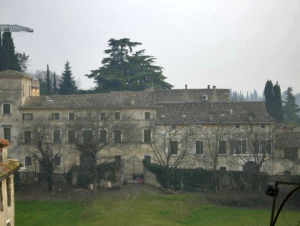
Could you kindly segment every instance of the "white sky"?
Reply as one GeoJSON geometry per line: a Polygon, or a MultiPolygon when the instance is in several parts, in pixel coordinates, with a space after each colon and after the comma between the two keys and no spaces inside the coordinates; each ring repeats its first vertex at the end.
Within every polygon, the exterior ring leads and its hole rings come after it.
{"type": "Polygon", "coordinates": [[[157,65],[164,67],[164,75],[168,77],[167,81],[177,88],[184,88],[185,83],[190,88],[203,88],[210,84],[222,88],[230,88],[245,92],[257,89],[258,93],[262,93],[266,80],[271,79],[274,83],[278,81],[283,92],[289,86],[294,87],[294,93],[300,92],[300,0],[295,0],[25,0],[0,0],[0,24],[16,24],[34,29],[34,33],[13,33],[16,50],[30,55],[30,71],[45,70],[48,63],[51,71],[61,74],[65,63],[69,59],[75,78],[81,80],[82,88],[90,88],[93,84],[93,80],[89,79],[83,75],[101,66],[101,61],[105,55],[103,51],[108,48],[107,41],[111,38],[126,38],[143,43],[142,48],[146,49],[146,53],[157,58],[157,65]]]}

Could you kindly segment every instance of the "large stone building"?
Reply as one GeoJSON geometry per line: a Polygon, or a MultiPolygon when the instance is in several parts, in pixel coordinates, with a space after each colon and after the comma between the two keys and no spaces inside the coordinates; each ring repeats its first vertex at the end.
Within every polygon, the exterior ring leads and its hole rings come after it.
{"type": "Polygon", "coordinates": [[[43,138],[47,141],[47,145],[52,144],[53,151],[61,153],[55,156],[56,172],[64,173],[80,162],[80,156],[76,144],[94,140],[104,143],[101,153],[109,159],[120,158],[127,159],[131,156],[135,156],[139,159],[150,158],[152,162],[177,167],[228,170],[243,170],[246,164],[257,164],[260,170],[272,174],[283,174],[286,169],[277,163],[279,159],[275,147],[275,123],[273,118],[268,115],[263,102],[229,102],[229,89],[218,89],[214,86],[203,89],[193,89],[157,90],[113,92],[102,94],[67,95],[39,96],[39,88],[37,82],[25,74],[13,71],[0,72],[1,129],[0,135],[13,142],[9,152],[11,156],[20,160],[27,169],[38,172],[42,170],[34,160],[32,151],[36,137],[37,128],[46,128],[47,133],[43,138]]]}
{"type": "Polygon", "coordinates": [[[14,226],[15,224],[14,217],[15,213],[14,206],[14,180],[13,173],[19,168],[19,164],[17,161],[10,159],[7,158],[7,147],[9,144],[9,142],[0,138],[0,226],[14,226]]]}

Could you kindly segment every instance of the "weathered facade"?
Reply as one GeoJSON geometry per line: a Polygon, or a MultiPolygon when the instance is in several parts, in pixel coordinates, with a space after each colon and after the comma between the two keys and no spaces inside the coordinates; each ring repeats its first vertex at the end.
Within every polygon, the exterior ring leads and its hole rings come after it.
{"type": "Polygon", "coordinates": [[[0,226],[14,226],[15,224],[14,217],[15,219],[14,200],[14,179],[13,174],[19,167],[19,163],[16,161],[11,159],[7,159],[7,147],[9,144],[6,140],[0,139],[0,226]]]}
{"type": "Polygon", "coordinates": [[[44,136],[48,143],[52,145],[53,150],[62,154],[56,156],[56,172],[65,173],[73,166],[80,163],[80,152],[78,152],[78,143],[85,143],[89,135],[102,150],[98,154],[106,157],[112,161],[116,156],[125,159],[131,156],[137,156],[140,160],[150,157],[152,162],[163,164],[167,163],[162,159],[167,157],[170,167],[198,168],[224,170],[244,170],[245,163],[253,163],[259,166],[260,171],[272,174],[285,172],[283,168],[276,170],[274,168],[280,159],[274,157],[280,150],[275,148],[275,123],[273,118],[268,115],[263,102],[229,102],[229,89],[219,89],[209,86],[205,89],[189,89],[165,90],[128,91],[100,94],[39,96],[38,84],[27,75],[12,71],[5,71],[0,73],[0,97],[2,114],[0,123],[1,129],[0,134],[12,141],[12,146],[9,151],[11,156],[19,159],[27,170],[38,172],[42,170],[39,165],[34,159],[31,151],[34,145],[36,128],[43,126],[47,128],[47,132],[44,136]]]}

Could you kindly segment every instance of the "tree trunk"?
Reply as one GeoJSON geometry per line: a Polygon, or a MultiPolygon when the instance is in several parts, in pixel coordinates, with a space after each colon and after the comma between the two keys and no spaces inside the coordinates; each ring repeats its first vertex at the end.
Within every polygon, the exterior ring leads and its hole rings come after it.
{"type": "Polygon", "coordinates": [[[48,183],[48,192],[52,192],[53,188],[53,172],[49,172],[47,177],[48,183]]]}

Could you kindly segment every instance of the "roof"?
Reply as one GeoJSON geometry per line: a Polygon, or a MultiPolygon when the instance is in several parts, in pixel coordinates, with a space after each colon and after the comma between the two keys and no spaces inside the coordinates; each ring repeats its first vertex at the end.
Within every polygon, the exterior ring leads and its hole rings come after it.
{"type": "Polygon", "coordinates": [[[288,131],[284,132],[280,132],[276,133],[276,147],[279,148],[290,148],[299,147],[300,149],[300,132],[297,132],[288,131]]]}
{"type": "Polygon", "coordinates": [[[0,74],[0,78],[27,78],[32,79],[32,77],[24,73],[12,70],[4,70],[6,71],[1,71],[0,74]]]}
{"type": "Polygon", "coordinates": [[[178,104],[171,103],[165,104],[159,104],[160,107],[157,108],[157,122],[160,124],[185,124],[218,123],[271,123],[275,121],[271,116],[267,114],[265,106],[263,102],[201,102],[197,103],[184,103],[178,104]]]}
{"type": "Polygon", "coordinates": [[[91,94],[69,95],[63,95],[41,96],[32,96],[27,98],[24,104],[21,108],[23,109],[34,108],[53,108],[57,109],[59,108],[63,109],[68,108],[88,108],[124,108],[128,107],[132,108],[147,107],[155,107],[155,99],[154,92],[148,91],[140,91],[142,92],[134,91],[123,91],[121,92],[115,92],[100,94],[91,94]]]}
{"type": "Polygon", "coordinates": [[[175,103],[182,102],[180,103],[189,102],[200,102],[202,99],[202,95],[210,95],[210,99],[215,91],[215,93],[217,98],[221,101],[229,101],[229,89],[173,89],[171,90],[155,90],[156,97],[156,101],[159,103],[175,103]]]}
{"type": "Polygon", "coordinates": [[[8,176],[18,170],[20,166],[18,161],[11,159],[10,159],[5,162],[0,162],[0,181],[8,176]]]}

